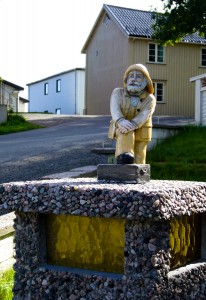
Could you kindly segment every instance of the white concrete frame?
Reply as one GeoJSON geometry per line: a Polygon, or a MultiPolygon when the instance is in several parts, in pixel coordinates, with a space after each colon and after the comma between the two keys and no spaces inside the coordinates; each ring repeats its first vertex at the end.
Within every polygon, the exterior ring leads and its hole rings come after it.
{"type": "Polygon", "coordinates": [[[206,90],[206,86],[204,87],[201,86],[201,81],[202,79],[206,79],[206,73],[204,74],[203,74],[190,78],[190,82],[195,82],[195,121],[197,125],[206,125],[206,124],[203,120],[203,113],[202,109],[203,105],[202,106],[203,96],[203,92],[205,96],[206,90]]]}

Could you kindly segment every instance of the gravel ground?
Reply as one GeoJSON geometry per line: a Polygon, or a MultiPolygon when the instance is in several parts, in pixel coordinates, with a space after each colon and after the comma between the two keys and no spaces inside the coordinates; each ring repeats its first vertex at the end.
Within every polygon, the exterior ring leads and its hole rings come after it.
{"type": "Polygon", "coordinates": [[[43,160],[35,160],[35,157],[31,158],[24,159],[24,161],[15,163],[16,162],[7,163],[7,168],[2,169],[0,168],[1,173],[0,178],[0,184],[15,181],[24,181],[37,180],[44,176],[57,173],[67,172],[72,169],[85,166],[101,164],[102,163],[106,163],[107,159],[104,155],[99,155],[94,153],[90,153],[92,148],[99,147],[99,144],[92,144],[85,148],[81,148],[69,150],[69,148],[66,152],[60,153],[56,153],[48,154],[48,158],[43,160]]]}

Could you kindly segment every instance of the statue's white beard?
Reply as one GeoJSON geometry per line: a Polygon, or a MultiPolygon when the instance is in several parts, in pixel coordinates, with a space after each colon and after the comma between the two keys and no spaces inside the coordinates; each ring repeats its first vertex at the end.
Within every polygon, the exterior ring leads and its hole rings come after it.
{"type": "Polygon", "coordinates": [[[136,82],[132,84],[127,84],[127,91],[130,93],[138,93],[144,90],[147,84],[147,83],[146,79],[144,79],[141,84],[136,83],[136,82]]]}
{"type": "Polygon", "coordinates": [[[141,86],[133,85],[127,85],[127,91],[131,93],[137,93],[141,91],[141,89],[142,91],[141,86]]]}

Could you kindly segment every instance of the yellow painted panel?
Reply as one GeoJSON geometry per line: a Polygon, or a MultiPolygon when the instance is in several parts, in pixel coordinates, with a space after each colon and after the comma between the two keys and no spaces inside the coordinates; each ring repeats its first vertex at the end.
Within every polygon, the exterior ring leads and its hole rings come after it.
{"type": "Polygon", "coordinates": [[[200,227],[201,218],[197,215],[192,215],[190,216],[184,216],[177,219],[173,219],[170,223],[170,243],[171,259],[170,268],[173,269],[177,267],[183,266],[185,264],[200,258],[200,254],[201,232],[201,225],[200,227]]]}
{"type": "Polygon", "coordinates": [[[124,227],[125,221],[120,219],[91,218],[79,216],[61,215],[45,215],[46,221],[47,256],[48,264],[87,269],[117,273],[124,273],[124,227]]]}

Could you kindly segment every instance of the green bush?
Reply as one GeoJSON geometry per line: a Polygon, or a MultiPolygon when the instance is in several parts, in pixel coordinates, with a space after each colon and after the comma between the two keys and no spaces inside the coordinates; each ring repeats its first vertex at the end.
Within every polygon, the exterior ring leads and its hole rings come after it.
{"type": "Polygon", "coordinates": [[[17,114],[8,114],[7,123],[4,124],[8,126],[11,125],[17,125],[21,124],[26,123],[26,119],[22,116],[17,114]]]}
{"type": "Polygon", "coordinates": [[[12,133],[29,130],[40,128],[42,128],[42,126],[36,125],[29,122],[21,115],[14,113],[10,114],[8,114],[7,122],[2,124],[0,124],[0,134],[5,134],[12,133]]]}

